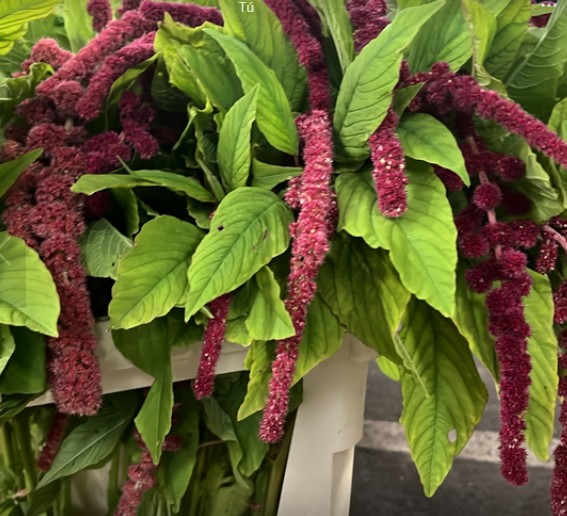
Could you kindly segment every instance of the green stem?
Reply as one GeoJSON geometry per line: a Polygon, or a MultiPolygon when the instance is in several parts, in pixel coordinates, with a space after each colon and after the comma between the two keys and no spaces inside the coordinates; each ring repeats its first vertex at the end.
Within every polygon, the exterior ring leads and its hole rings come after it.
{"type": "Polygon", "coordinates": [[[264,516],[275,516],[277,515],[281,492],[292,436],[295,417],[295,412],[288,423],[288,428],[281,443],[281,448],[277,456],[272,465],[269,480],[264,507],[264,516]]]}
{"type": "Polygon", "coordinates": [[[26,414],[22,414],[14,419],[14,434],[17,447],[21,460],[25,480],[25,484],[29,491],[33,491],[37,484],[37,475],[36,464],[31,445],[31,436],[29,420],[26,414]]]}
{"type": "Polygon", "coordinates": [[[10,423],[6,422],[1,425],[0,438],[0,449],[4,458],[6,467],[11,470],[15,472],[15,459],[12,446],[11,440],[11,430],[10,423]]]}
{"type": "Polygon", "coordinates": [[[18,447],[12,423],[4,423],[5,440],[6,442],[5,447],[7,454],[7,458],[12,472],[15,473],[18,479],[18,490],[25,488],[26,484],[26,481],[21,463],[19,454],[17,453],[18,447]]]}

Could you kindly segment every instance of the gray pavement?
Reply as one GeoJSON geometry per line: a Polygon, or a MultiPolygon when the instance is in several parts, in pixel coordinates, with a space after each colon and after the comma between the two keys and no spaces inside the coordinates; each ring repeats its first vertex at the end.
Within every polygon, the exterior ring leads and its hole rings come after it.
{"type": "Polygon", "coordinates": [[[499,474],[497,435],[499,422],[497,396],[488,375],[484,375],[490,396],[484,416],[470,444],[455,461],[452,470],[433,498],[429,499],[423,493],[416,469],[410,458],[401,429],[397,424],[402,408],[399,384],[385,377],[372,362],[370,366],[367,386],[365,435],[357,447],[355,457],[350,516],[359,516],[545,516],[549,515],[549,488],[552,464],[542,464],[530,458],[529,482],[526,486],[514,487],[506,483],[499,474]]]}

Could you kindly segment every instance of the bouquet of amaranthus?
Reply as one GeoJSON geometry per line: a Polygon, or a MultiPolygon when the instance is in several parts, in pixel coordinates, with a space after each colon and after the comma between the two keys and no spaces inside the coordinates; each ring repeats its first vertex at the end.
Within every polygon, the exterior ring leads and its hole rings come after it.
{"type": "MultiPolygon", "coordinates": [[[[89,0],[5,0],[0,7],[0,48],[5,79],[0,85],[0,192],[3,196],[0,289],[2,419],[6,454],[12,440],[26,441],[21,422],[34,428],[43,449],[28,448],[22,496],[10,496],[10,507],[38,504],[44,490],[79,470],[126,455],[134,461],[112,501],[119,514],[132,514],[159,498],[168,511],[213,515],[209,502],[190,502],[192,489],[222,489],[202,475],[206,464],[196,428],[207,428],[229,451],[208,458],[220,464],[220,478],[229,471],[239,498],[233,514],[250,512],[253,495],[266,489],[265,462],[283,436],[292,386],[339,347],[346,331],[379,353],[379,367],[400,381],[405,405],[401,419],[427,495],[433,495],[481,418],[487,395],[472,356],[489,370],[498,386],[501,410],[500,450],[502,475],[515,486],[527,483],[526,444],[541,460],[548,458],[557,400],[567,397],[567,283],[564,270],[567,238],[567,3],[531,5],[530,0],[397,0],[282,0],[169,2],[89,0]],[[95,316],[108,316],[118,350],[155,379],[149,392],[103,398],[93,330],[95,316]],[[192,385],[172,385],[171,348],[203,339],[198,375],[192,385]],[[245,374],[215,383],[215,368],[224,340],[249,347],[245,374]],[[58,414],[25,407],[29,400],[50,387],[58,414]],[[33,464],[35,452],[45,473],[37,485],[33,464]],[[80,446],[90,448],[90,457],[71,455],[80,446]],[[95,436],[107,430],[113,435],[101,445],[95,436]]],[[[551,491],[554,515],[567,514],[567,428],[558,447],[551,491]]],[[[560,422],[567,426],[567,401],[562,404],[560,422]]]]}

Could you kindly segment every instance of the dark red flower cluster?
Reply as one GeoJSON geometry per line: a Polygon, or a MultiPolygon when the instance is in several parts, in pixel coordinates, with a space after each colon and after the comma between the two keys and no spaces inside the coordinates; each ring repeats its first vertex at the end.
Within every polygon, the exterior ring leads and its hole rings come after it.
{"type": "Polygon", "coordinates": [[[45,442],[40,452],[40,454],[37,460],[37,464],[40,471],[47,471],[50,469],[54,459],[57,454],[62,442],[68,423],[68,416],[60,413],[56,413],[52,422],[45,442]]]}
{"type": "Polygon", "coordinates": [[[524,447],[526,425],[524,416],[528,406],[531,364],[527,344],[531,331],[525,317],[523,299],[530,293],[532,281],[527,269],[527,257],[524,250],[535,247],[541,232],[539,226],[530,221],[498,222],[495,211],[503,202],[503,193],[495,180],[503,180],[502,163],[520,170],[515,161],[499,156],[492,163],[488,157],[495,154],[486,150],[474,132],[466,137],[463,153],[470,176],[479,178],[479,183],[474,189],[470,204],[456,216],[455,221],[458,232],[458,244],[461,254],[466,258],[483,259],[466,272],[466,278],[473,291],[487,293],[486,302],[489,317],[488,328],[495,340],[495,347],[500,373],[500,445],[501,473],[511,484],[520,485],[527,482],[526,451],[524,447]]]}
{"type": "Polygon", "coordinates": [[[354,29],[354,40],[356,52],[360,52],[367,44],[378,36],[381,32],[391,21],[386,17],[387,5],[384,0],[349,0],[347,7],[352,25],[354,29]]]}
{"type": "Polygon", "coordinates": [[[330,187],[333,150],[329,114],[324,111],[315,110],[310,113],[299,117],[297,121],[300,138],[304,143],[303,154],[305,165],[299,197],[300,211],[297,222],[291,225],[293,240],[292,247],[291,270],[288,280],[288,292],[286,302],[286,307],[290,314],[296,331],[295,335],[278,343],[275,360],[272,365],[272,376],[269,388],[269,396],[260,427],[260,437],[266,442],[275,442],[281,439],[289,401],[289,392],[298,355],[298,347],[302,337],[308,308],[316,293],[316,278],[329,248],[329,219],[332,215],[334,205],[330,187]]]}
{"type": "Polygon", "coordinates": [[[308,7],[300,8],[303,3],[289,0],[266,0],[266,3],[279,19],[285,32],[297,50],[299,61],[306,69],[308,81],[310,106],[312,110],[321,110],[326,111],[330,110],[331,100],[325,58],[321,42],[311,28],[317,22],[317,18],[308,7]],[[307,9],[310,14],[307,20],[303,13],[307,9]]]}
{"type": "Polygon", "coordinates": [[[215,370],[221,351],[225,333],[226,331],[227,317],[231,299],[230,294],[226,294],[212,301],[209,306],[213,318],[207,323],[203,338],[203,347],[201,353],[199,366],[196,378],[193,387],[194,392],[197,399],[209,396],[214,392],[215,370]]]}
{"type": "Polygon", "coordinates": [[[563,220],[558,217],[554,217],[548,223],[543,226],[542,242],[539,249],[536,264],[536,270],[541,273],[545,274],[555,270],[560,246],[567,253],[567,221],[563,220]]]}
{"type": "Polygon", "coordinates": [[[436,63],[430,72],[419,73],[412,77],[408,83],[425,82],[416,100],[410,105],[410,109],[417,110],[425,106],[440,115],[452,114],[477,115],[481,118],[495,121],[510,132],[519,136],[526,140],[529,145],[539,150],[553,159],[563,167],[567,167],[567,143],[551,130],[541,121],[526,112],[516,103],[501,96],[496,92],[482,88],[472,76],[466,75],[458,75],[450,71],[449,66],[445,63],[436,63]]]}
{"type": "MultiPolygon", "coordinates": [[[[156,475],[158,466],[153,463],[150,452],[143,441],[139,433],[136,430],[135,435],[136,441],[141,450],[141,455],[137,464],[130,465],[128,469],[128,479],[122,488],[122,494],[119,500],[115,513],[116,516],[136,516],[144,494],[156,485],[157,481],[156,475]]],[[[162,449],[164,451],[177,451],[181,446],[181,441],[178,436],[168,435],[165,440],[162,449]]]]}
{"type": "Polygon", "coordinates": [[[405,171],[405,163],[404,152],[396,132],[398,117],[394,110],[390,108],[383,122],[369,140],[372,161],[374,166],[372,174],[376,188],[378,209],[386,216],[394,218],[402,216],[407,211],[407,198],[406,187],[408,180],[405,171]]]}
{"type": "Polygon", "coordinates": [[[112,8],[109,0],[88,0],[87,5],[87,11],[92,17],[92,24],[95,31],[98,32],[102,31],[112,18],[112,8]]]}

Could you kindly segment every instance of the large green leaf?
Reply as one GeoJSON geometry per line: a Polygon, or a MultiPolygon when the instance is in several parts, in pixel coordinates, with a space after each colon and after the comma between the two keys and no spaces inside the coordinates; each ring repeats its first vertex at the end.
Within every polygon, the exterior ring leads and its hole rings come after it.
{"type": "Polygon", "coordinates": [[[239,409],[237,417],[239,421],[244,419],[263,409],[267,399],[269,382],[271,377],[271,365],[275,349],[275,342],[253,341],[250,346],[244,362],[244,367],[250,370],[250,378],[246,395],[244,400],[239,409]]]}
{"type": "Polygon", "coordinates": [[[24,36],[27,30],[27,24],[32,21],[46,17],[51,13],[60,0],[3,0],[0,4],[0,55],[7,54],[17,40],[24,36]]]}
{"type": "Polygon", "coordinates": [[[279,184],[301,174],[303,170],[301,167],[289,167],[264,163],[254,158],[252,166],[252,186],[255,186],[263,188],[267,190],[271,190],[279,184]]]}
{"type": "Polygon", "coordinates": [[[15,342],[13,337],[8,326],[0,325],[0,375],[1,375],[9,361],[15,349],[15,342]]]}
{"type": "Polygon", "coordinates": [[[399,273],[403,285],[418,298],[426,301],[444,315],[451,316],[455,309],[456,274],[457,256],[456,240],[457,234],[450,205],[445,195],[445,189],[441,182],[429,169],[408,162],[408,210],[401,218],[392,219],[381,216],[376,208],[371,217],[367,217],[367,210],[376,203],[376,194],[370,173],[341,174],[336,183],[340,214],[339,227],[355,236],[362,236],[372,248],[380,246],[390,250],[390,259],[399,273]]]}
{"type": "Polygon", "coordinates": [[[402,52],[411,42],[422,26],[443,4],[445,0],[439,0],[428,5],[405,9],[399,12],[394,21],[383,30],[379,36],[365,47],[346,70],[338,95],[333,123],[340,155],[355,159],[365,159],[369,154],[367,140],[383,120],[392,101],[392,93],[399,77],[399,67],[402,60],[402,52]]]}
{"type": "Polygon", "coordinates": [[[120,259],[133,245],[132,241],[119,232],[107,219],[102,218],[90,224],[81,240],[81,247],[82,261],[88,275],[94,277],[109,278],[116,279],[116,270],[117,264],[120,259]]]}
{"type": "Polygon", "coordinates": [[[14,160],[0,164],[0,196],[3,196],[18,178],[27,168],[30,165],[39,158],[39,156],[43,153],[43,149],[36,149],[25,154],[14,160]]]}
{"type": "Polygon", "coordinates": [[[528,351],[532,360],[531,383],[529,390],[529,402],[526,418],[527,427],[526,434],[527,444],[540,460],[545,461],[549,459],[549,448],[553,435],[555,423],[556,397],[558,381],[558,347],[557,340],[553,327],[554,307],[551,286],[547,277],[536,273],[532,272],[533,287],[530,294],[524,301],[526,319],[531,329],[531,336],[528,342],[528,351]]]}
{"type": "Polygon", "coordinates": [[[333,241],[331,252],[327,258],[320,274],[318,292],[344,326],[364,343],[398,364],[400,360],[395,348],[394,337],[411,294],[404,287],[386,252],[369,248],[361,239],[351,237],[339,232],[333,241]]]}
{"type": "Polygon", "coordinates": [[[87,4],[88,0],[63,0],[63,16],[65,25],[65,29],[72,51],[76,53],[90,41],[96,35],[92,25],[92,18],[87,11],[87,4]]]}
{"type": "Polygon", "coordinates": [[[499,379],[498,367],[493,338],[488,331],[488,312],[486,306],[486,295],[476,293],[469,287],[464,274],[464,268],[460,267],[458,273],[456,299],[456,309],[453,317],[453,321],[461,334],[467,341],[470,348],[473,352],[490,372],[495,381],[499,379]]]}
{"type": "Polygon", "coordinates": [[[317,293],[309,306],[306,322],[302,338],[298,350],[298,355],[293,378],[293,384],[295,384],[317,365],[333,355],[340,347],[343,341],[344,331],[337,318],[317,293]]]}
{"type": "Polygon", "coordinates": [[[88,467],[98,464],[111,455],[120,440],[125,429],[131,421],[135,405],[135,403],[118,407],[109,404],[103,407],[98,414],[89,418],[83,423],[73,428],[64,440],[51,468],[39,482],[38,488],[46,485],[57,479],[69,476],[88,467]]]}
{"type": "Polygon", "coordinates": [[[175,429],[181,437],[181,448],[174,453],[165,454],[161,459],[158,475],[163,475],[163,482],[159,481],[164,488],[172,506],[174,513],[178,513],[181,501],[186,492],[196,464],[199,441],[199,424],[200,418],[198,405],[191,389],[180,389],[176,394],[181,402],[177,412],[175,429]]]}
{"type": "Polygon", "coordinates": [[[225,54],[221,46],[212,38],[200,29],[183,28],[183,32],[190,34],[188,45],[180,45],[177,51],[181,61],[186,66],[186,74],[192,75],[211,103],[222,111],[226,111],[242,94],[242,90],[232,64],[225,54]]]}
{"type": "MultiPolygon", "coordinates": [[[[4,394],[36,394],[44,392],[46,388],[46,354],[44,337],[25,328],[13,327],[11,331],[15,348],[0,378],[0,392],[4,394]]],[[[8,342],[8,346],[12,345],[8,342]]]]}
{"type": "Polygon", "coordinates": [[[59,298],[52,277],[36,252],[27,246],[24,241],[5,232],[1,232],[0,240],[0,323],[16,326],[26,326],[31,329],[50,336],[58,336],[57,323],[60,310],[59,298]]]}
{"type": "Polygon", "coordinates": [[[276,280],[272,271],[267,267],[262,267],[254,277],[257,288],[257,292],[245,321],[246,327],[251,338],[257,340],[276,340],[294,336],[295,330],[291,318],[285,307],[284,303],[280,296],[280,288],[276,280]]]}
{"type": "Polygon", "coordinates": [[[466,185],[470,185],[470,177],[467,171],[462,153],[451,131],[441,122],[432,116],[424,113],[406,114],[400,121],[397,130],[405,154],[412,158],[439,165],[456,173],[466,185]]]}
{"type": "MultiPolygon", "coordinates": [[[[458,70],[472,55],[472,42],[467,29],[465,20],[462,12],[460,0],[447,0],[444,6],[437,10],[435,14],[413,41],[408,58],[411,68],[413,72],[428,70],[435,62],[447,62],[454,71],[458,70]]],[[[418,2],[426,7],[433,5],[433,3],[418,2]]]]}
{"type": "Polygon", "coordinates": [[[126,329],[147,323],[158,317],[165,315],[176,305],[182,301],[187,288],[187,272],[193,254],[203,236],[203,232],[191,224],[170,216],[163,215],[146,223],[136,238],[134,247],[123,256],[118,265],[117,280],[113,287],[112,296],[109,311],[112,327],[118,329],[126,329]]]}
{"type": "Polygon", "coordinates": [[[410,447],[412,458],[417,467],[426,496],[432,496],[447,475],[454,458],[463,448],[472,434],[476,425],[480,421],[487,398],[487,391],[479,375],[465,340],[458,332],[454,324],[423,302],[415,300],[409,305],[400,336],[408,352],[413,358],[422,379],[425,383],[429,398],[410,373],[402,373],[402,392],[404,405],[401,419],[410,447]]]}
{"type": "Polygon", "coordinates": [[[548,118],[555,101],[559,78],[563,75],[567,58],[567,5],[563,2],[558,4],[555,10],[536,45],[531,49],[515,67],[506,80],[506,86],[511,97],[528,111],[542,118],[548,118]]]}
{"type": "Polygon", "coordinates": [[[262,0],[254,2],[254,14],[243,11],[240,4],[231,0],[220,0],[224,23],[224,27],[229,34],[236,36],[247,44],[254,53],[269,67],[274,71],[288,98],[294,111],[300,111],[303,104],[306,88],[306,76],[305,69],[299,65],[296,50],[287,38],[278,19],[262,0]]]}
{"type": "Polygon", "coordinates": [[[237,39],[220,33],[211,29],[203,29],[206,33],[215,39],[222,47],[233,64],[245,92],[248,93],[259,83],[259,88],[257,104],[257,124],[271,145],[277,149],[292,155],[297,154],[298,146],[298,138],[289,102],[286,97],[285,91],[275,75],[274,71],[267,67],[244,43],[237,39]]]}
{"type": "Polygon", "coordinates": [[[345,0],[308,0],[311,5],[316,9],[325,27],[332,37],[343,73],[352,61],[354,53],[353,35],[353,29],[350,22],[345,0]]]}
{"type": "Polygon", "coordinates": [[[12,116],[14,108],[18,105],[25,99],[33,96],[37,85],[52,74],[53,70],[51,66],[45,63],[33,63],[30,67],[28,74],[17,77],[9,77],[0,82],[0,125],[5,126],[12,116]]]}
{"type": "Polygon", "coordinates": [[[252,277],[257,271],[274,257],[284,252],[289,242],[288,226],[292,220],[292,213],[277,195],[256,187],[242,187],[228,194],[219,205],[211,222],[211,229],[198,246],[188,271],[189,287],[186,308],[186,318],[188,319],[206,304],[224,293],[230,292],[252,277]]]}
{"type": "Polygon", "coordinates": [[[199,183],[196,179],[171,172],[156,170],[132,170],[129,175],[121,174],[108,174],[104,175],[88,174],[81,176],[77,182],[72,186],[72,191],[89,195],[102,190],[109,189],[124,188],[129,189],[137,187],[153,187],[160,186],[185,195],[202,202],[212,202],[214,199],[210,192],[199,183]]]}
{"type": "MultiPolygon", "coordinates": [[[[142,407],[135,419],[135,423],[138,430],[151,455],[153,462],[157,465],[161,457],[162,447],[165,439],[171,428],[171,423],[173,403],[173,382],[171,365],[169,362],[168,365],[155,379],[150,389],[142,407]]],[[[161,346],[169,356],[169,349],[167,345],[161,346]]],[[[158,345],[161,343],[154,343],[158,345]]]]}
{"type": "Polygon", "coordinates": [[[496,18],[496,30],[490,47],[484,61],[484,65],[486,69],[491,75],[500,80],[504,80],[513,64],[524,35],[526,32],[531,15],[531,4],[530,0],[510,0],[505,8],[500,12],[496,18]]]}
{"type": "Polygon", "coordinates": [[[235,103],[228,112],[224,120],[219,133],[218,158],[219,169],[224,186],[227,191],[231,191],[238,187],[246,185],[251,166],[251,129],[255,118],[258,87],[256,87],[235,103]]]}

